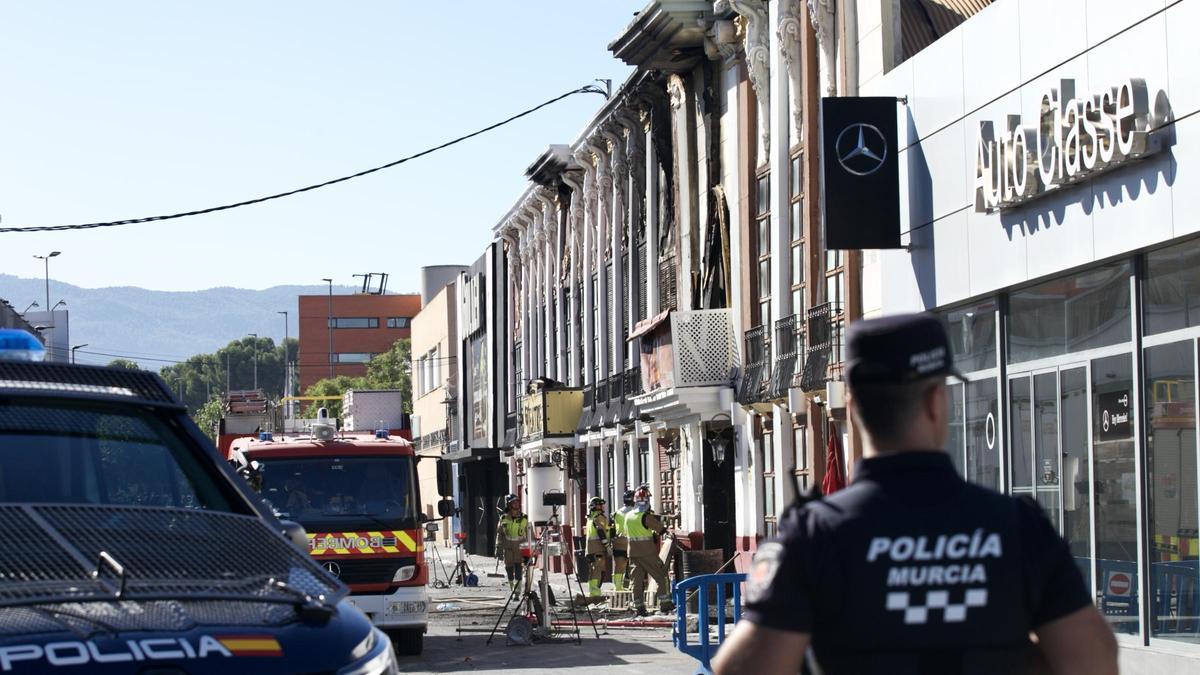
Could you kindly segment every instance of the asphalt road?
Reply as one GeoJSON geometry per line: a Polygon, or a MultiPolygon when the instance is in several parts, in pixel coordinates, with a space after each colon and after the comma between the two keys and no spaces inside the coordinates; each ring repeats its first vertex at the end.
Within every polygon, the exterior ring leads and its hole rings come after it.
{"type": "MultiPolygon", "coordinates": [[[[418,657],[400,657],[400,671],[407,673],[473,672],[478,673],[550,673],[568,670],[572,673],[619,673],[663,675],[694,672],[697,662],[674,649],[670,628],[598,628],[599,638],[591,626],[580,626],[581,640],[563,639],[536,642],[530,646],[506,646],[504,628],[511,613],[511,606],[490,645],[485,644],[508,595],[504,578],[487,577],[496,568],[492,558],[471,557],[468,562],[480,579],[480,586],[473,588],[454,586],[443,589],[431,588],[430,630],[425,637],[424,652],[418,657]]],[[[565,576],[558,574],[550,580],[561,606],[568,597],[565,576]]],[[[602,607],[594,609],[594,618],[627,619],[632,615],[623,611],[607,611],[602,607]]],[[[441,553],[450,569],[454,559],[452,550],[442,549],[441,553]]],[[[560,609],[559,618],[570,621],[570,613],[560,609]]],[[[582,622],[588,617],[582,611],[578,616],[582,622]]]]}

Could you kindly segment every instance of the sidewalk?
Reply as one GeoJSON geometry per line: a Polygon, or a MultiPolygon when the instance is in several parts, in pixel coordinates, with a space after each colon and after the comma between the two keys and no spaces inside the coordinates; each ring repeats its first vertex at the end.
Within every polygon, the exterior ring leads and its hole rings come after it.
{"type": "MultiPolygon", "coordinates": [[[[605,605],[593,606],[591,610],[595,628],[590,625],[586,611],[579,610],[581,643],[570,640],[540,641],[530,646],[506,646],[505,627],[516,604],[515,599],[505,613],[490,645],[486,644],[509,595],[507,581],[503,576],[503,569],[493,557],[467,556],[467,564],[479,578],[479,586],[473,588],[454,585],[447,588],[431,588],[430,627],[425,639],[425,653],[418,657],[401,657],[401,672],[426,673],[461,672],[507,672],[550,673],[569,669],[574,673],[641,673],[658,675],[693,672],[697,663],[673,648],[671,627],[645,627],[668,622],[674,617],[662,615],[639,620],[626,610],[609,610],[605,605]],[[621,621],[622,627],[607,627],[606,621],[621,621]]],[[[550,574],[550,585],[558,602],[555,612],[560,625],[573,623],[565,602],[581,590],[572,577],[568,594],[566,575],[550,574]]],[[[455,549],[438,546],[437,551],[445,564],[446,572],[453,575],[455,549]]],[[[431,566],[430,581],[434,581],[437,561],[430,549],[427,560],[431,566]]],[[[445,579],[440,569],[436,573],[437,578],[445,579]]]]}

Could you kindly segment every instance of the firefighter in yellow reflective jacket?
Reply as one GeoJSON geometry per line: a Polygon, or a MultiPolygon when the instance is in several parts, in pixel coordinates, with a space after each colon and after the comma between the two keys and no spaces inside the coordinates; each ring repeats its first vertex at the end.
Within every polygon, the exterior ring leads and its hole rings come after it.
{"type": "Polygon", "coordinates": [[[665,598],[669,598],[670,589],[665,565],[659,557],[659,537],[666,531],[659,517],[650,508],[650,492],[647,485],[641,485],[634,494],[635,508],[625,519],[625,528],[629,541],[629,554],[632,567],[634,609],[638,615],[646,616],[645,593],[648,576],[653,578],[658,584],[656,603],[661,606],[665,598]]]}
{"type": "Polygon", "coordinates": [[[586,556],[590,565],[589,582],[589,594],[592,598],[601,596],[600,587],[606,567],[607,562],[610,527],[609,521],[604,512],[605,500],[599,497],[593,497],[589,502],[589,511],[586,530],[587,540],[586,556]]]}
{"type": "Polygon", "coordinates": [[[612,578],[615,590],[622,591],[626,590],[625,575],[628,564],[628,538],[625,520],[635,510],[634,503],[634,490],[625,490],[623,497],[623,505],[612,514],[612,527],[613,571],[612,578]]]}
{"type": "Polygon", "coordinates": [[[528,541],[530,530],[529,521],[526,515],[520,511],[520,500],[516,495],[510,494],[505,497],[506,510],[500,517],[497,529],[497,557],[503,556],[506,573],[511,588],[516,589],[521,579],[523,561],[521,545],[528,541]]]}

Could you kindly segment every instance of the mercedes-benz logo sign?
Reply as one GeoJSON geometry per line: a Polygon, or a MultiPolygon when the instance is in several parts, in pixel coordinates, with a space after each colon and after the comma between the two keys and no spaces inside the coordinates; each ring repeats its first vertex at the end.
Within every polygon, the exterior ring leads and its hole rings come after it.
{"type": "Polygon", "coordinates": [[[339,564],[332,561],[324,562],[323,566],[327,571],[335,577],[340,578],[341,568],[339,564]]]}
{"type": "Polygon", "coordinates": [[[874,173],[882,167],[887,156],[888,145],[884,136],[876,126],[864,123],[855,123],[847,126],[839,135],[835,144],[838,163],[848,172],[860,176],[866,176],[874,173]]]}

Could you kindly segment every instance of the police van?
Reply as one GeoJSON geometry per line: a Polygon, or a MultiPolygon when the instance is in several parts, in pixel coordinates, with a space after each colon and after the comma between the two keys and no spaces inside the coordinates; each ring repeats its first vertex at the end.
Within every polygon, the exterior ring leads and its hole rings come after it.
{"type": "Polygon", "coordinates": [[[398,672],[390,640],[347,600],[347,588],[307,555],[305,532],[296,524],[278,520],[217,454],[158,376],[145,372],[41,362],[42,346],[22,331],[0,330],[0,536],[6,544],[0,548],[0,673],[328,673],[378,675],[398,672]]]}

